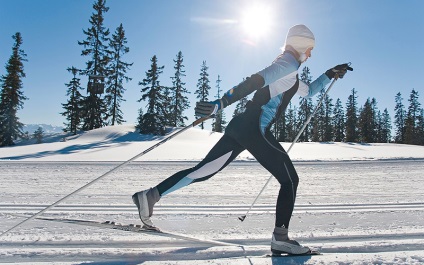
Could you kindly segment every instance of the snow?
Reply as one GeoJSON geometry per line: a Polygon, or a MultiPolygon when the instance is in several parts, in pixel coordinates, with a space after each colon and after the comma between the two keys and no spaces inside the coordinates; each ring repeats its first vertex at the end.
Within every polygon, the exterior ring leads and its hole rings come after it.
{"type": "MultiPolygon", "coordinates": [[[[32,220],[0,239],[0,263],[27,264],[424,264],[424,159],[424,146],[390,144],[316,143],[298,143],[289,151],[301,179],[289,234],[301,243],[320,250],[324,255],[307,257],[267,258],[275,214],[274,207],[279,184],[273,180],[243,223],[236,218],[244,214],[270,175],[254,159],[248,152],[244,152],[224,170],[206,182],[191,185],[162,198],[155,208],[153,220],[160,228],[200,238],[218,240],[243,245],[243,247],[217,246],[118,231],[106,230],[66,224],[32,220]]],[[[17,214],[33,214],[159,142],[165,138],[141,135],[130,124],[99,129],[73,136],[63,135],[43,144],[26,145],[21,143],[14,147],[0,148],[0,231],[4,231],[22,220],[17,214]]],[[[222,135],[192,128],[137,159],[47,212],[46,216],[95,220],[112,220],[124,223],[138,223],[137,212],[131,201],[131,194],[154,185],[175,172],[196,165],[222,135]]],[[[282,143],[287,150],[291,143],[282,143]]]]}
{"type": "MultiPolygon", "coordinates": [[[[167,137],[159,137],[140,135],[131,124],[101,128],[73,136],[62,136],[58,142],[58,136],[55,142],[51,142],[40,145],[20,145],[12,147],[5,147],[0,150],[0,160],[37,161],[121,161],[127,160],[167,137]]],[[[389,144],[366,144],[331,142],[317,143],[310,143],[297,143],[289,153],[293,161],[341,161],[387,159],[424,159],[424,146],[389,144]]],[[[163,147],[155,149],[136,161],[200,161],[210,149],[221,137],[221,133],[215,133],[197,128],[194,128],[175,137],[163,147]]],[[[248,161],[255,160],[246,150],[236,159],[248,161]]],[[[283,143],[284,148],[288,149],[291,143],[283,143]]]]}

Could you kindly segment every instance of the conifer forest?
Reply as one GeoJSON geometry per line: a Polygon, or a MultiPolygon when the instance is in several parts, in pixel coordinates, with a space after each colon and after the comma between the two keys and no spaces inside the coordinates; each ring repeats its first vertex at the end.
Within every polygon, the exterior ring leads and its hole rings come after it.
{"type": "MultiPolygon", "coordinates": [[[[135,62],[129,61],[130,49],[124,27],[121,23],[114,29],[106,28],[104,24],[109,8],[104,0],[94,0],[92,16],[88,18],[87,28],[83,30],[85,38],[77,42],[81,49],[81,56],[86,59],[85,65],[71,65],[66,69],[69,74],[69,80],[64,80],[63,93],[67,95],[67,101],[61,103],[63,111],[64,131],[73,134],[103,127],[124,124],[125,120],[121,105],[125,98],[126,84],[133,79],[137,81],[140,90],[139,105],[136,127],[142,134],[164,135],[168,127],[183,127],[190,124],[185,112],[194,106],[196,102],[189,102],[188,95],[193,93],[198,101],[212,101],[221,97],[230,88],[222,88],[220,82],[225,76],[221,75],[215,80],[211,80],[208,71],[208,64],[204,59],[197,73],[186,73],[183,53],[177,50],[172,64],[165,67],[174,69],[174,74],[171,78],[162,76],[165,65],[161,65],[156,55],[151,55],[150,68],[145,70],[145,76],[129,77],[128,72],[135,62]],[[197,87],[190,89],[186,87],[185,79],[187,75],[198,76],[197,87]],[[84,78],[89,80],[87,84],[80,81],[84,78]]],[[[297,140],[304,142],[308,141],[321,142],[397,143],[419,145],[424,145],[424,109],[420,102],[418,90],[412,87],[409,95],[396,94],[392,96],[396,106],[391,112],[395,114],[391,117],[387,108],[378,106],[378,98],[369,98],[364,102],[357,102],[360,89],[352,88],[347,99],[333,98],[323,92],[312,99],[299,98],[298,103],[291,103],[284,114],[283,112],[272,128],[272,132],[280,142],[292,142],[313,111],[319,100],[323,97],[322,104],[297,140]]],[[[17,112],[23,108],[27,99],[24,94],[25,62],[32,56],[23,50],[24,37],[19,31],[12,36],[13,42],[9,58],[0,74],[0,146],[11,146],[20,138],[25,137],[17,112]]],[[[224,109],[218,112],[215,118],[200,124],[201,129],[205,128],[205,123],[209,122],[213,131],[223,132],[230,119],[243,111],[249,98],[244,98],[237,102],[233,114],[224,109]]],[[[308,84],[313,80],[308,67],[299,68],[299,76],[302,81],[308,84]]]]}

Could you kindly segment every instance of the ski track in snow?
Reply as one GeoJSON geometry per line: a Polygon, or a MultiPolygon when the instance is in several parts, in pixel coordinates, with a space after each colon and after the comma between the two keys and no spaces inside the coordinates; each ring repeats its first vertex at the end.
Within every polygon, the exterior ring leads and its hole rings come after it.
{"type": "MultiPolygon", "coordinates": [[[[245,221],[241,222],[236,218],[245,213],[270,174],[255,162],[236,162],[206,182],[192,185],[161,199],[155,209],[153,221],[161,228],[201,238],[218,240],[244,245],[244,247],[223,247],[118,231],[98,229],[69,224],[51,223],[33,220],[0,240],[0,263],[47,264],[260,264],[424,264],[424,180],[422,176],[424,161],[402,160],[403,161],[325,162],[294,163],[301,177],[297,201],[291,224],[291,236],[304,244],[320,250],[325,255],[306,257],[291,257],[277,258],[265,257],[269,252],[269,243],[274,220],[274,208],[278,186],[274,179],[245,221]]],[[[75,163],[0,162],[0,232],[23,220],[12,214],[33,214],[112,168],[116,163],[75,163]]],[[[129,165],[48,212],[46,216],[95,220],[111,220],[123,223],[139,223],[136,210],[131,201],[131,193],[154,185],[167,176],[177,171],[195,165],[190,162],[166,163],[156,162],[138,162],[129,165]]]]}

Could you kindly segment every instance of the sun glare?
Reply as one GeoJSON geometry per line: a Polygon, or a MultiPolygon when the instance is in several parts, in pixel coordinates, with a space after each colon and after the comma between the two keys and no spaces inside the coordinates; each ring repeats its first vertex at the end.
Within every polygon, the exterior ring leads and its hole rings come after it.
{"type": "Polygon", "coordinates": [[[270,8],[263,5],[257,4],[244,10],[241,20],[241,26],[244,32],[246,33],[248,37],[254,39],[258,39],[265,36],[269,33],[271,25],[271,15],[272,13],[270,8]]]}

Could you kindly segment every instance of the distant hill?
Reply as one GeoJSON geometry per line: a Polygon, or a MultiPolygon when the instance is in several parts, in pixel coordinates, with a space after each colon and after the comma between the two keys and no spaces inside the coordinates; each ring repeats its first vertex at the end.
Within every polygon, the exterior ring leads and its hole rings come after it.
{"type": "Polygon", "coordinates": [[[40,127],[43,129],[44,134],[48,135],[51,134],[55,134],[62,133],[63,131],[63,127],[44,124],[27,124],[23,126],[23,132],[27,132],[31,135],[32,134],[40,127]]]}

